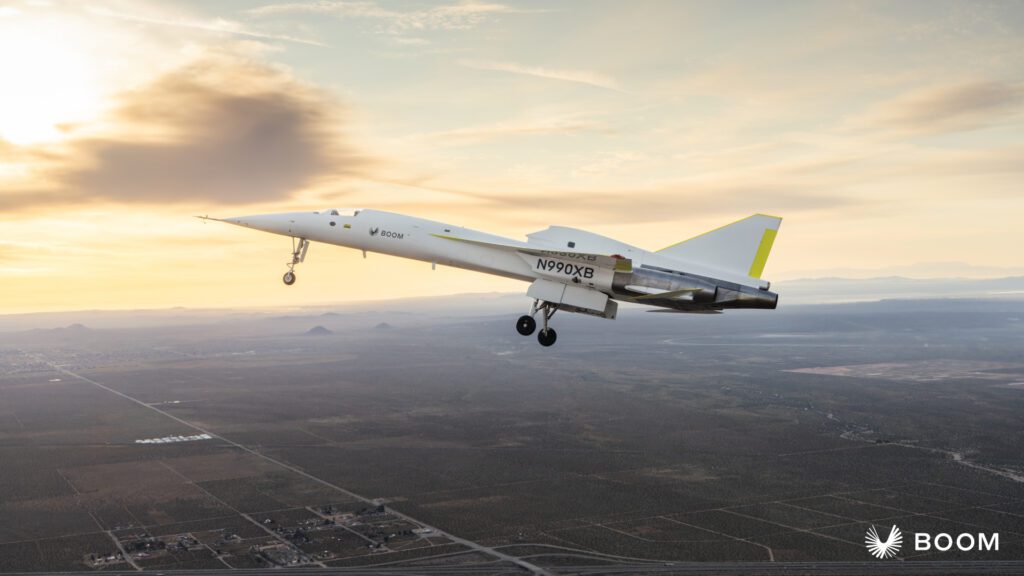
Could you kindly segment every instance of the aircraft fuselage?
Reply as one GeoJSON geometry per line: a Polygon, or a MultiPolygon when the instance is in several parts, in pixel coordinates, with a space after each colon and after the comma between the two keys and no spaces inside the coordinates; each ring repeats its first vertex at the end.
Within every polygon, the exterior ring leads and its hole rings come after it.
{"type": "Polygon", "coordinates": [[[546,333],[549,316],[557,309],[614,319],[617,311],[615,300],[634,302],[680,312],[713,313],[726,308],[775,308],[778,296],[768,290],[769,283],[745,273],[746,265],[720,268],[709,262],[684,261],[669,254],[649,251],[580,229],[555,226],[528,235],[525,242],[440,222],[383,211],[365,209],[348,211],[332,210],[257,215],[222,219],[226,222],[299,240],[284,283],[295,282],[294,266],[303,260],[310,241],[324,243],[464,269],[531,282],[527,294],[536,300],[531,316],[542,310],[546,333]]]}

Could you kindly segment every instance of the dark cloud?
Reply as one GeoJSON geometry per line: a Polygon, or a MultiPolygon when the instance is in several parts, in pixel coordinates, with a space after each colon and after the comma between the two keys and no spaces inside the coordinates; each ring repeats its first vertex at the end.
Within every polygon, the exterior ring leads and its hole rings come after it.
{"type": "Polygon", "coordinates": [[[326,95],[267,66],[228,57],[212,57],[172,71],[143,88],[122,95],[101,136],[71,139],[59,160],[51,159],[42,172],[56,190],[34,195],[8,195],[0,204],[35,204],[63,199],[69,202],[112,201],[137,203],[198,202],[245,204],[282,199],[322,178],[362,175],[373,161],[349,142],[343,130],[343,110],[326,95]]]}
{"type": "Polygon", "coordinates": [[[1024,86],[994,82],[969,82],[931,88],[906,95],[878,105],[853,124],[858,128],[877,129],[914,133],[939,133],[974,129],[997,123],[1019,110],[1024,102],[1024,86]]]}
{"type": "Polygon", "coordinates": [[[47,190],[40,191],[36,190],[19,190],[5,189],[0,192],[0,214],[12,214],[21,211],[26,208],[44,209],[69,204],[69,195],[47,190]]]}

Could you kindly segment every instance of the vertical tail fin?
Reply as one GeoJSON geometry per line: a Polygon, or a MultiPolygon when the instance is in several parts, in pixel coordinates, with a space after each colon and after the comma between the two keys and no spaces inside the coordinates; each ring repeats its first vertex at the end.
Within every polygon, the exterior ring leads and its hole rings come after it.
{"type": "Polygon", "coordinates": [[[760,214],[756,214],[662,249],[657,253],[673,258],[704,265],[710,267],[759,279],[763,271],[782,219],[778,217],[760,214]]]}

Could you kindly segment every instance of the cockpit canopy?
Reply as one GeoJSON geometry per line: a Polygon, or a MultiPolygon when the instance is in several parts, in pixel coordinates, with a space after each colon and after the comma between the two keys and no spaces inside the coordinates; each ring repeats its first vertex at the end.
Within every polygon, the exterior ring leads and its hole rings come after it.
{"type": "Polygon", "coordinates": [[[313,212],[315,214],[319,214],[323,213],[328,214],[334,216],[348,216],[353,217],[357,216],[362,209],[339,209],[335,208],[333,209],[327,209],[313,212]]]}

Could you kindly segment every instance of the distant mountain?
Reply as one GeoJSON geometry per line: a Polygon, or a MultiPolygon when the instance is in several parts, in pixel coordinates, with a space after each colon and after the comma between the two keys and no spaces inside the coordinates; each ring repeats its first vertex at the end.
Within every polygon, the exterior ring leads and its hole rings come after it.
{"type": "Polygon", "coordinates": [[[32,338],[41,338],[49,341],[80,342],[95,338],[103,332],[98,332],[80,323],[73,323],[68,325],[52,328],[34,328],[25,333],[32,338]]]}
{"type": "MultiPolygon", "coordinates": [[[[504,293],[465,293],[440,296],[338,304],[292,309],[284,316],[280,308],[221,309],[171,309],[110,311],[92,310],[0,315],[0,334],[29,330],[50,330],[51,335],[62,334],[67,338],[93,337],[112,328],[137,328],[177,326],[187,330],[218,326],[226,322],[251,322],[252,331],[285,331],[290,334],[301,333],[311,322],[326,322],[328,326],[344,318],[347,327],[385,330],[394,327],[385,320],[400,320],[401,327],[447,322],[457,318],[488,316],[506,321],[523,313],[528,307],[524,283],[519,291],[504,293]]],[[[887,300],[917,300],[962,299],[1017,301],[1024,300],[1024,275],[985,279],[942,277],[923,279],[888,276],[862,279],[826,277],[773,281],[771,288],[780,294],[780,307],[807,304],[833,304],[887,300]]],[[[323,326],[318,326],[309,333],[323,335],[333,333],[323,326]]],[[[621,310],[644,309],[637,305],[623,304],[621,310]]]]}
{"type": "Polygon", "coordinates": [[[861,279],[835,278],[814,278],[774,282],[771,289],[780,293],[780,304],[811,304],[872,301],[891,299],[928,299],[951,298],[993,299],[1024,298],[1024,276],[985,279],[953,278],[914,279],[902,277],[884,277],[861,279]]]}
{"type": "MultiPolygon", "coordinates": [[[[986,266],[957,261],[932,261],[870,269],[866,268],[839,267],[827,269],[809,270],[787,273],[786,277],[790,279],[805,278],[836,278],[859,279],[894,277],[922,279],[945,278],[969,278],[978,279],[1001,278],[1024,275],[1024,266],[986,266]]],[[[774,276],[781,282],[781,275],[774,276]]]]}
{"type": "Polygon", "coordinates": [[[335,333],[331,330],[324,327],[325,326],[318,325],[308,330],[304,335],[317,336],[322,336],[331,335],[335,333]]]}

